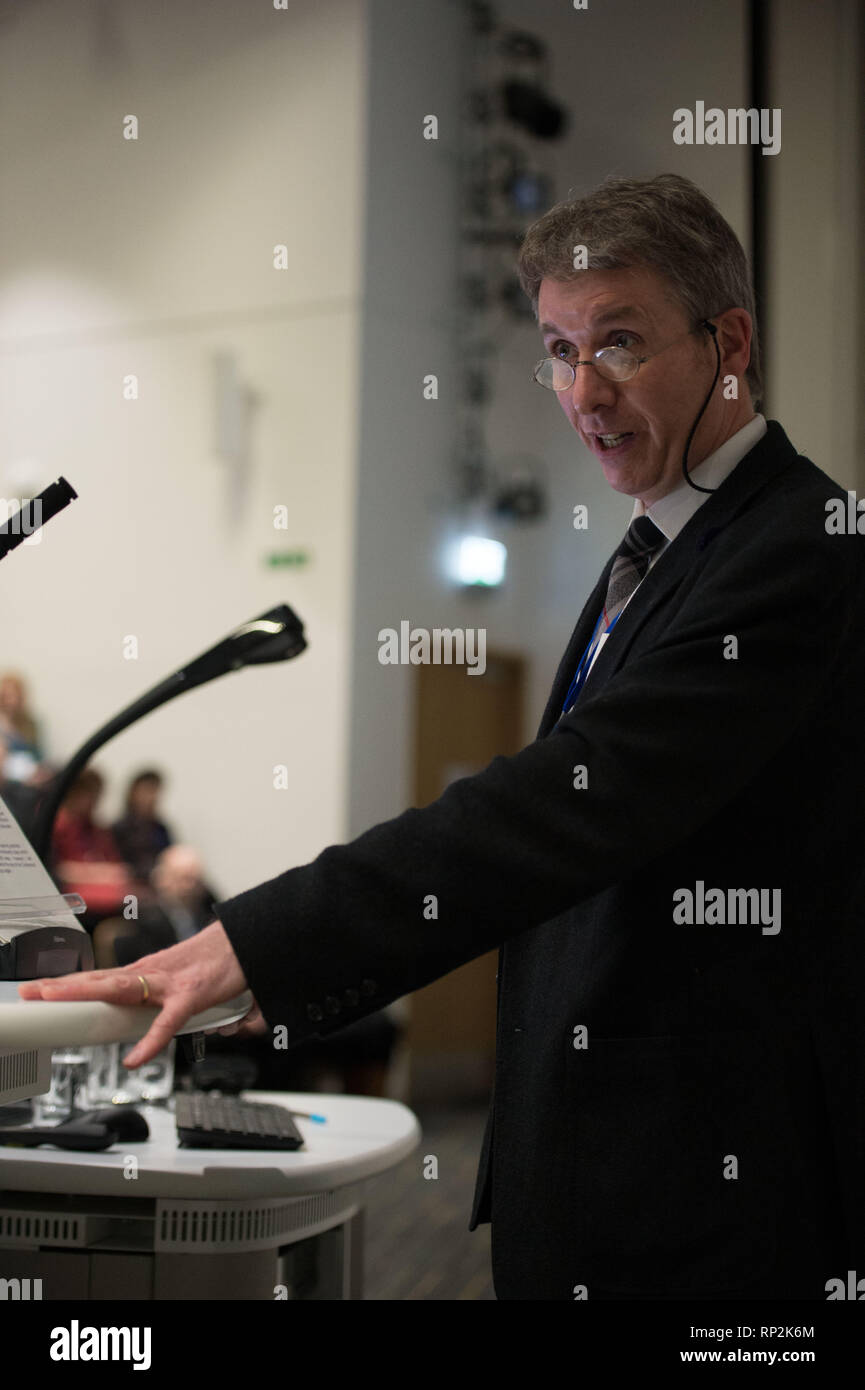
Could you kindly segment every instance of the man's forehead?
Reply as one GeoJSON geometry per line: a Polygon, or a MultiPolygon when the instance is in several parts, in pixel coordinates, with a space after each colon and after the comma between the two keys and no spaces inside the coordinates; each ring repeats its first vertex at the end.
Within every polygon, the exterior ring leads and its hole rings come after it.
{"type": "Polygon", "coordinates": [[[542,321],[539,325],[541,332],[554,332],[570,322],[584,322],[598,328],[608,323],[629,323],[641,320],[651,324],[655,317],[645,308],[637,304],[622,303],[613,295],[608,305],[584,306],[570,312],[566,309],[558,314],[559,322],[542,321]]]}
{"type": "Polygon", "coordinates": [[[553,331],[565,322],[601,325],[618,318],[641,319],[650,323],[655,322],[669,305],[669,298],[660,277],[646,267],[608,271],[584,271],[575,280],[561,281],[543,278],[538,294],[539,326],[542,332],[553,331]]]}

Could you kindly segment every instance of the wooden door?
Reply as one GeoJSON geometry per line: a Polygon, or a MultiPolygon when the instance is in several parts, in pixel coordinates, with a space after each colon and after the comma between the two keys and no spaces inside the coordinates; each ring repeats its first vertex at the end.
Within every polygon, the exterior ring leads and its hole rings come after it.
{"type": "MultiPolygon", "coordinates": [[[[414,741],[414,801],[419,806],[436,799],[454,779],[482,770],[496,755],[515,753],[523,746],[524,660],[518,656],[488,653],[484,675],[470,677],[465,666],[428,664],[417,668],[414,741]]],[[[411,995],[411,1017],[406,1036],[411,1052],[411,1101],[473,1099],[487,1096],[494,1069],[497,951],[492,951],[411,995]]]]}

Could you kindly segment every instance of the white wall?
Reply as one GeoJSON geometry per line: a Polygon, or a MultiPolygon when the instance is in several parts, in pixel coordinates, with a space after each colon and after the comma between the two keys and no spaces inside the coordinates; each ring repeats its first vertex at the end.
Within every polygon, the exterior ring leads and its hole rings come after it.
{"type": "Polygon", "coordinates": [[[150,716],[96,758],[114,786],[143,763],[162,765],[171,777],[166,811],[180,833],[203,850],[216,888],[228,894],[303,861],[344,833],[352,520],[355,474],[366,5],[354,0],[276,10],[218,0],[186,0],[176,7],[44,0],[5,20],[0,47],[2,224],[0,228],[0,495],[15,496],[23,471],[37,491],[62,472],[81,498],[45,528],[41,544],[19,548],[0,568],[1,662],[28,673],[53,757],[61,759],[108,716],[236,625],[284,599],[307,623],[311,648],[293,663],[234,674],[150,716]],[[212,354],[228,349],[258,398],[245,508],[230,516],[225,471],[213,448],[212,354]],[[307,547],[314,559],[306,570],[269,571],[261,558],[275,548],[307,547]],[[121,139],[121,120],[129,112],[141,120],[138,142],[121,139]],[[286,762],[294,789],[273,790],[272,767],[286,762]],[[140,400],[122,400],[122,377],[139,375],[140,400]],[[290,529],[273,531],[272,507],[288,504],[290,529]],[[273,269],[275,243],[288,244],[291,269],[273,269]],[[139,638],[139,660],[123,660],[122,641],[130,633],[139,638]]]}

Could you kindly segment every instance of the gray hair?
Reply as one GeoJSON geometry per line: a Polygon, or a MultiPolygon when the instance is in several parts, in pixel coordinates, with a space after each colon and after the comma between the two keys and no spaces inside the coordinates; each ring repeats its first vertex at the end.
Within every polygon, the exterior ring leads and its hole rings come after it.
{"type": "Polygon", "coordinates": [[[537,319],[539,286],[545,277],[560,281],[576,280],[582,271],[574,268],[574,247],[586,245],[586,269],[595,270],[645,266],[662,275],[689,317],[699,321],[734,307],[746,309],[752,320],[751,352],[746,377],[755,410],[762,402],[763,388],[753,287],[744,250],[731,227],[709,198],[690,180],[677,174],[661,174],[651,179],[639,180],[610,176],[586,197],[559,202],[529,228],[521,245],[518,263],[520,284],[531,301],[537,319]]]}

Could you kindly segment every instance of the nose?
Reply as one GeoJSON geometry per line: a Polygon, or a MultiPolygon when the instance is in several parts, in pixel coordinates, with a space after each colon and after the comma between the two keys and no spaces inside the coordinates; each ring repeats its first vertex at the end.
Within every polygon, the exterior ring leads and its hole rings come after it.
{"type": "Polygon", "coordinates": [[[615,404],[616,398],[617,383],[601,375],[593,363],[579,364],[575,369],[575,379],[570,389],[562,394],[567,397],[572,417],[592,415],[598,408],[609,408],[615,404]]]}

